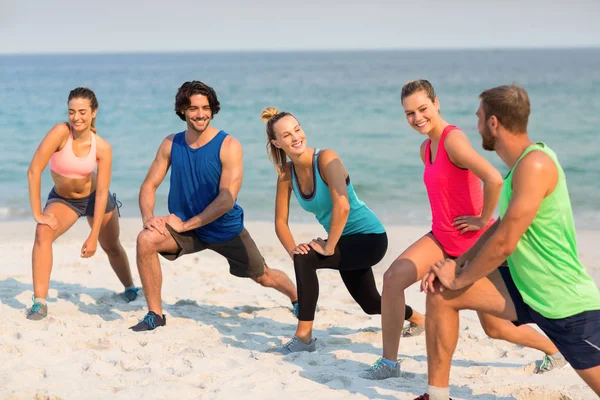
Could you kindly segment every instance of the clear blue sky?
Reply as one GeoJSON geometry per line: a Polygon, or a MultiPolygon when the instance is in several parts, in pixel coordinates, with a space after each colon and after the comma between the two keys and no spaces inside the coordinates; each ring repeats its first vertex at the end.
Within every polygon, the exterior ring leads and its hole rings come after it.
{"type": "Polygon", "coordinates": [[[0,0],[0,53],[41,53],[194,51],[341,49],[550,47],[600,47],[600,0],[424,0],[407,2],[400,0],[278,0],[148,0],[144,1],[134,0],[0,0]]]}

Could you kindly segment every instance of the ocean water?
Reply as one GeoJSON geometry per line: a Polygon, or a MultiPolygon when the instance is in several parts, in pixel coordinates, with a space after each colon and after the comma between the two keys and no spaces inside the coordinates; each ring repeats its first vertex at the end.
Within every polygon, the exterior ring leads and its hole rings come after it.
{"type": "MultiPolygon", "coordinates": [[[[244,149],[244,181],[238,200],[250,220],[273,220],[276,174],[266,155],[264,125],[259,119],[262,108],[272,106],[294,113],[306,130],[308,146],[335,149],[349,170],[358,195],[386,224],[430,224],[430,212],[422,179],[423,168],[419,155],[419,146],[423,138],[406,124],[400,101],[400,89],[407,80],[428,78],[436,87],[444,119],[464,129],[474,146],[504,174],[508,171],[496,155],[482,150],[475,117],[479,94],[483,89],[516,81],[528,90],[532,103],[529,131],[532,139],[545,142],[556,151],[566,173],[577,226],[584,228],[596,228],[600,222],[600,49],[573,49],[569,50],[510,50],[232,53],[0,56],[0,219],[30,218],[26,171],[37,145],[54,124],[67,118],[66,99],[70,90],[80,85],[94,89],[100,104],[97,122],[98,132],[112,144],[114,161],[111,189],[123,203],[123,216],[139,216],[137,201],[139,187],[162,139],[168,134],[185,130],[185,125],[173,112],[175,92],[185,80],[202,80],[216,89],[222,109],[211,123],[240,139],[244,149]]],[[[156,214],[166,214],[168,177],[158,191],[156,214]]],[[[313,216],[303,213],[292,200],[291,220],[312,222],[313,216]]],[[[47,169],[43,175],[42,194],[44,200],[52,185],[47,169]]]]}

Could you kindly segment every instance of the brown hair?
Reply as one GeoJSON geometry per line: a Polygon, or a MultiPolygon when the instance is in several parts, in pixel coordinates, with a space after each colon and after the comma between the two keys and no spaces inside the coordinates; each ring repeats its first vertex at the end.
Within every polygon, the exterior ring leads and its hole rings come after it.
{"type": "Polygon", "coordinates": [[[401,102],[407,97],[411,95],[420,91],[425,91],[427,95],[433,103],[435,101],[436,97],[435,91],[431,83],[427,80],[421,79],[409,81],[402,87],[401,96],[401,102]]]}
{"type": "Polygon", "coordinates": [[[211,111],[211,120],[220,110],[220,103],[218,100],[215,90],[209,86],[200,81],[189,81],[182,84],[182,85],[178,90],[175,100],[175,111],[181,120],[185,121],[184,110],[191,106],[190,97],[194,95],[203,95],[207,97],[211,111]]]}
{"type": "MultiPolygon", "coordinates": [[[[70,91],[68,98],[68,102],[72,101],[71,100],[80,98],[83,99],[87,99],[90,101],[90,105],[92,112],[98,109],[99,105],[96,97],[94,93],[91,89],[83,87],[79,87],[70,91]]],[[[91,123],[91,130],[96,133],[95,125],[96,119],[94,116],[91,123]]]]}
{"type": "Polygon", "coordinates": [[[515,84],[500,86],[483,91],[480,95],[481,102],[486,121],[492,116],[496,116],[499,122],[509,131],[513,133],[522,133],[527,131],[528,120],[530,113],[530,101],[526,90],[515,84]]]}
{"type": "Polygon", "coordinates": [[[290,112],[279,112],[278,108],[268,107],[261,112],[261,117],[262,121],[267,123],[266,124],[267,144],[266,145],[267,152],[277,171],[280,176],[284,174],[287,161],[287,157],[285,151],[282,149],[278,148],[271,143],[271,140],[277,140],[274,130],[274,124],[285,116],[291,116],[295,118],[290,112]]]}

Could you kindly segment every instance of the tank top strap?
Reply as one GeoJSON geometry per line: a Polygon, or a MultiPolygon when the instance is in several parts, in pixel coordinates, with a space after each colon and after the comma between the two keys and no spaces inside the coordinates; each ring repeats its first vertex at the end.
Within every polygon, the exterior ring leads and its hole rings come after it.
{"type": "Polygon", "coordinates": [[[89,155],[94,157],[95,160],[96,156],[96,137],[96,133],[92,132],[91,137],[91,146],[90,150],[89,155]]]}
{"type": "Polygon", "coordinates": [[[315,180],[314,184],[316,189],[316,187],[318,182],[316,181],[320,180],[324,185],[326,183],[325,182],[322,177],[321,172],[319,165],[319,156],[322,149],[316,148],[315,151],[314,156],[313,163],[315,170],[315,177],[314,175],[315,180]]]}
{"type": "Polygon", "coordinates": [[[440,144],[442,144],[444,143],[446,138],[450,131],[456,130],[460,129],[457,126],[449,124],[444,129],[440,138],[440,144]]]}
{"type": "Polygon", "coordinates": [[[440,141],[438,145],[438,148],[436,156],[436,160],[441,155],[445,155],[447,159],[448,158],[447,153],[445,146],[445,141],[447,136],[450,132],[454,130],[458,130],[459,128],[454,125],[448,124],[444,129],[440,138],[440,141]]]}

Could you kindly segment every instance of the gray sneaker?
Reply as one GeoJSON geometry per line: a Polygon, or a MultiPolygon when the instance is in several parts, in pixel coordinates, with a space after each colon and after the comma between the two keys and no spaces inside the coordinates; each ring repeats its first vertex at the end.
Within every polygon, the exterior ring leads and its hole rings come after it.
{"type": "Polygon", "coordinates": [[[410,321],[409,325],[402,330],[402,337],[414,337],[422,335],[425,331],[425,325],[417,325],[411,322],[410,321]]]}
{"type": "Polygon", "coordinates": [[[372,380],[381,380],[394,377],[400,377],[400,362],[398,362],[396,367],[391,367],[383,362],[383,358],[379,358],[370,368],[363,372],[359,374],[360,378],[372,380]]]}
{"type": "Polygon", "coordinates": [[[283,347],[276,352],[278,352],[285,355],[296,352],[312,352],[316,351],[316,338],[312,339],[310,343],[308,344],[303,343],[299,338],[294,336],[291,340],[282,346],[283,347]]]}
{"type": "Polygon", "coordinates": [[[34,303],[30,310],[28,310],[27,317],[25,317],[29,320],[39,321],[47,316],[48,310],[47,304],[36,303],[34,298],[34,303]]]}
{"type": "Polygon", "coordinates": [[[566,365],[567,361],[561,353],[557,353],[559,354],[548,356],[550,355],[544,355],[544,357],[540,364],[539,368],[536,369],[535,373],[540,374],[548,372],[554,369],[560,368],[566,365]]]}

